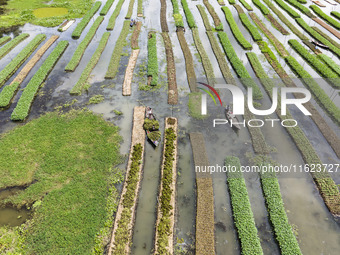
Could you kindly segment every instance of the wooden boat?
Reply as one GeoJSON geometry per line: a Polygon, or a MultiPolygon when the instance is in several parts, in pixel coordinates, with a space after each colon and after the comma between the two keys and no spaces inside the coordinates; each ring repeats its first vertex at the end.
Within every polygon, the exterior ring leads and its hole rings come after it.
{"type": "Polygon", "coordinates": [[[240,130],[240,125],[236,123],[238,123],[239,122],[236,116],[232,114],[232,113],[228,108],[228,106],[225,110],[225,114],[226,118],[229,122],[230,123],[232,124],[232,128],[237,131],[240,130]]]}
{"type": "Polygon", "coordinates": [[[317,46],[325,49],[329,49],[329,47],[328,46],[316,41],[311,41],[313,44],[317,46]]]}
{"type": "Polygon", "coordinates": [[[338,5],[337,4],[337,3],[332,2],[328,0],[325,0],[325,1],[334,6],[338,5]]]}
{"type": "Polygon", "coordinates": [[[316,0],[312,0],[312,2],[321,7],[325,7],[327,6],[322,3],[316,0]]]}
{"type": "Polygon", "coordinates": [[[157,120],[155,115],[154,115],[151,107],[146,107],[145,114],[144,129],[146,132],[147,137],[149,142],[151,142],[154,147],[157,147],[159,145],[161,138],[161,133],[159,130],[159,124],[157,120]]]}

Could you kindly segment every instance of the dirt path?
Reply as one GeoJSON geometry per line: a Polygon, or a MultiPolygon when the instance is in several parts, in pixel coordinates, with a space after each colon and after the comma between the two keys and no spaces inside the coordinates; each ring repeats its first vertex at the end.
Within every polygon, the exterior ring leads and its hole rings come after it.
{"type": "Polygon", "coordinates": [[[122,92],[123,96],[130,96],[131,94],[131,85],[134,69],[136,65],[137,60],[139,53],[140,50],[138,49],[134,50],[132,50],[132,54],[131,55],[126,69],[124,81],[122,88],[122,92]]]}
{"type": "MultiPolygon", "coordinates": [[[[196,230],[196,255],[208,255],[215,254],[215,247],[214,214],[214,199],[212,179],[210,173],[202,173],[196,172],[197,198],[196,230]]],[[[205,146],[204,138],[201,133],[190,133],[190,139],[193,151],[194,165],[196,170],[196,166],[205,167],[209,166],[209,163],[205,146]]]]}
{"type": "MultiPolygon", "coordinates": [[[[176,194],[176,189],[177,167],[177,138],[176,138],[173,144],[174,146],[174,153],[172,171],[172,178],[170,186],[171,192],[172,190],[170,204],[172,208],[170,211],[170,229],[171,235],[168,239],[168,244],[166,248],[170,254],[174,254],[173,248],[174,244],[174,228],[175,216],[176,194]]],[[[172,128],[177,136],[177,118],[165,118],[165,130],[172,128]],[[175,123],[171,123],[172,120],[175,123]]],[[[156,227],[158,227],[160,220],[162,216],[161,209],[161,199],[163,187],[161,181],[160,187],[160,192],[158,198],[159,203],[158,204],[157,216],[156,227]]],[[[164,172],[166,141],[165,139],[163,150],[163,156],[161,172],[161,180],[163,179],[164,175],[163,170],[164,172]]],[[[155,237],[155,243],[154,254],[157,254],[157,248],[158,232],[156,228],[155,237]]]]}
{"type": "MultiPolygon", "coordinates": [[[[143,162],[144,156],[145,132],[143,128],[145,112],[145,107],[139,106],[134,107],[133,125],[131,142],[131,146],[127,168],[126,176],[128,177],[131,166],[132,160],[131,160],[133,148],[136,144],[141,144],[143,148],[141,162],[143,162]]],[[[139,173],[137,185],[135,193],[135,198],[133,204],[134,204],[131,209],[132,213],[132,216],[128,223],[129,235],[129,240],[127,240],[125,250],[125,254],[130,254],[130,243],[132,239],[133,227],[135,216],[136,203],[138,198],[139,187],[142,174],[143,163],[141,163],[139,167],[139,173]]],[[[108,255],[114,254],[115,245],[114,247],[115,238],[115,234],[118,226],[118,222],[120,221],[122,212],[124,208],[122,201],[125,194],[127,190],[127,184],[126,180],[125,180],[117,211],[116,214],[112,234],[111,240],[108,249],[108,255]]]]}
{"type": "Polygon", "coordinates": [[[339,39],[340,39],[340,32],[335,29],[326,23],[322,20],[318,18],[312,18],[312,20],[313,20],[317,23],[323,27],[339,39]]]}

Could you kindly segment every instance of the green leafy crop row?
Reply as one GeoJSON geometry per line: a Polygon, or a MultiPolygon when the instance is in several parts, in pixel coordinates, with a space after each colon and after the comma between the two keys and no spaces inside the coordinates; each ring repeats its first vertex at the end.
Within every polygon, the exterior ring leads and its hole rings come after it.
{"type": "Polygon", "coordinates": [[[142,15],[143,13],[143,0],[138,0],[137,13],[138,15],[142,15]]]}
{"type": "Polygon", "coordinates": [[[242,254],[246,255],[250,255],[254,254],[258,255],[263,254],[260,241],[255,223],[254,217],[251,209],[251,205],[249,200],[248,195],[246,184],[242,174],[240,171],[240,162],[238,158],[233,156],[228,156],[225,161],[225,166],[236,167],[237,171],[235,173],[233,172],[227,173],[227,181],[229,190],[235,225],[237,229],[241,245],[242,254]]]}
{"type": "Polygon", "coordinates": [[[134,4],[135,0],[130,0],[127,14],[125,18],[126,19],[130,19],[132,15],[134,4]]]}
{"type": "Polygon", "coordinates": [[[228,7],[222,7],[221,9],[224,11],[226,19],[230,27],[233,34],[237,40],[243,48],[248,50],[252,49],[252,45],[246,40],[241,32],[238,27],[237,23],[236,23],[230,10],[228,7]]]}
{"type": "Polygon", "coordinates": [[[340,110],[333,102],[324,91],[312,77],[292,56],[288,56],[285,60],[294,71],[302,80],[307,87],[308,87],[315,97],[316,101],[320,104],[334,121],[339,125],[340,125],[340,110]]]}
{"type": "Polygon", "coordinates": [[[186,0],[181,0],[182,5],[183,7],[187,22],[189,27],[192,28],[197,27],[197,25],[196,25],[194,17],[190,10],[190,9],[186,0]]]}
{"type": "Polygon", "coordinates": [[[181,13],[180,15],[178,1],[176,0],[171,0],[173,7],[173,15],[175,22],[175,26],[178,27],[184,27],[183,19],[181,13]]]}
{"type": "Polygon", "coordinates": [[[176,134],[172,127],[165,130],[165,148],[164,155],[163,170],[161,182],[161,188],[162,186],[160,201],[160,213],[161,217],[158,225],[156,230],[157,232],[157,255],[168,254],[166,247],[168,246],[168,238],[173,234],[171,230],[170,221],[170,217],[173,212],[173,208],[170,203],[173,191],[171,188],[171,185],[173,181],[173,163],[175,159],[174,156],[176,149],[174,143],[176,139],[176,134]]]}
{"type": "Polygon", "coordinates": [[[28,115],[31,105],[37,92],[41,85],[47,77],[69,44],[68,41],[61,41],[55,48],[47,58],[38,70],[31,79],[25,88],[11,116],[11,120],[17,120],[21,121],[25,119],[28,115]]]}
{"type": "Polygon", "coordinates": [[[46,36],[47,35],[41,34],[39,34],[30,42],[27,45],[20,53],[13,58],[11,62],[4,67],[0,72],[0,87],[4,85],[7,80],[14,74],[25,61],[34,51],[43,40],[45,40],[46,36]]]}
{"type": "Polygon", "coordinates": [[[340,13],[336,11],[331,11],[331,15],[340,20],[340,13]]]}
{"type": "Polygon", "coordinates": [[[294,10],[290,7],[282,0],[273,0],[283,9],[293,18],[300,18],[300,15],[294,10]]]}
{"type": "Polygon", "coordinates": [[[106,79],[113,79],[115,76],[118,70],[120,58],[121,58],[121,53],[123,49],[124,45],[126,41],[127,34],[129,33],[130,29],[129,30],[130,25],[130,21],[129,20],[125,20],[127,21],[124,21],[123,27],[118,39],[117,39],[112,55],[109,65],[108,69],[105,76],[106,79]]]}
{"type": "Polygon", "coordinates": [[[322,77],[327,78],[327,81],[331,83],[334,87],[340,88],[340,80],[338,75],[334,72],[326,65],[321,62],[317,57],[316,55],[312,54],[296,40],[292,39],[288,41],[288,42],[296,52],[306,60],[322,77]]]}
{"type": "Polygon", "coordinates": [[[204,25],[206,29],[206,31],[211,31],[212,29],[209,19],[206,12],[205,11],[204,7],[201,5],[196,5],[199,11],[203,21],[204,25]]]}
{"type": "Polygon", "coordinates": [[[87,34],[80,44],[78,46],[73,55],[71,59],[65,68],[65,71],[74,71],[78,65],[86,49],[92,40],[97,30],[104,19],[104,17],[103,16],[99,16],[95,21],[89,30],[87,34]]]}
{"type": "Polygon", "coordinates": [[[132,213],[131,208],[133,207],[136,195],[136,190],[139,178],[140,172],[140,166],[142,157],[143,147],[140,143],[133,146],[133,149],[131,157],[131,163],[129,172],[127,178],[126,182],[127,184],[126,188],[126,192],[123,196],[122,201],[123,208],[120,219],[118,222],[118,227],[115,232],[115,249],[113,254],[121,255],[119,254],[125,254],[125,250],[126,244],[130,239],[129,234],[130,231],[129,226],[132,217],[132,213]]]}
{"type": "Polygon", "coordinates": [[[284,0],[286,1],[293,6],[301,11],[301,12],[310,17],[314,17],[314,16],[309,9],[305,6],[299,3],[298,1],[294,0],[284,0]]]}
{"type": "Polygon", "coordinates": [[[9,50],[11,50],[21,42],[27,38],[28,36],[29,38],[29,34],[25,33],[23,33],[13,39],[8,43],[1,48],[0,51],[0,59],[1,59],[11,51],[9,50]]]}
{"type": "Polygon", "coordinates": [[[340,58],[340,49],[339,49],[332,44],[325,38],[322,36],[308,25],[302,18],[299,18],[295,20],[305,31],[317,40],[322,43],[329,47],[330,50],[334,53],[340,58]]]}
{"type": "Polygon", "coordinates": [[[263,3],[259,1],[261,0],[252,0],[253,4],[257,6],[261,11],[263,14],[264,15],[268,15],[270,12],[268,8],[263,4],[261,4],[263,3]]]}
{"type": "Polygon", "coordinates": [[[252,87],[253,89],[253,95],[254,99],[262,99],[263,97],[262,93],[260,89],[253,79],[251,77],[242,62],[237,55],[231,43],[228,38],[227,34],[224,32],[218,32],[218,36],[223,47],[225,53],[229,61],[233,67],[238,76],[241,80],[242,84],[246,86],[247,87],[252,87]]]}
{"type": "Polygon", "coordinates": [[[6,43],[11,40],[11,37],[9,36],[4,36],[0,38],[0,47],[6,43]]]}
{"type": "Polygon", "coordinates": [[[89,61],[87,65],[83,71],[78,81],[75,86],[71,89],[70,94],[73,95],[80,95],[84,86],[86,83],[94,67],[95,67],[99,60],[101,55],[104,50],[110,35],[110,33],[109,32],[105,32],[102,37],[96,50],[89,61]]]}
{"type": "Polygon", "coordinates": [[[242,23],[247,29],[251,35],[254,41],[258,41],[262,40],[262,37],[257,28],[252,24],[248,18],[248,16],[244,13],[239,13],[239,17],[242,23]]]}
{"type": "Polygon", "coordinates": [[[115,0],[107,0],[105,5],[103,7],[100,12],[100,15],[105,16],[111,7],[113,3],[115,0]]]}
{"type": "Polygon", "coordinates": [[[115,25],[116,20],[121,10],[123,4],[125,0],[119,0],[119,1],[116,6],[114,11],[111,16],[108,22],[107,28],[105,29],[109,30],[113,30],[113,29],[115,25]]]}
{"type": "Polygon", "coordinates": [[[310,5],[309,7],[321,18],[331,25],[337,29],[340,29],[340,23],[336,20],[335,20],[331,17],[329,16],[321,10],[318,6],[314,5],[310,5]]]}
{"type": "Polygon", "coordinates": [[[232,5],[236,4],[236,0],[228,0],[229,4],[232,5]]]}
{"type": "Polygon", "coordinates": [[[333,37],[327,34],[321,29],[320,28],[315,26],[311,26],[312,29],[314,30],[327,40],[332,44],[339,49],[340,49],[340,43],[337,42],[332,38],[333,37]]]}
{"type": "Polygon", "coordinates": [[[244,0],[239,0],[242,5],[249,11],[253,11],[253,8],[244,0]]]}
{"type": "Polygon", "coordinates": [[[205,5],[208,10],[208,11],[212,17],[214,22],[215,28],[218,31],[223,31],[223,25],[219,17],[215,11],[213,7],[209,2],[208,0],[203,0],[204,5],[205,5]]]}
{"type": "Polygon", "coordinates": [[[152,78],[150,85],[154,86],[158,84],[158,65],[157,48],[157,44],[156,46],[157,41],[156,34],[154,33],[150,33],[148,41],[148,76],[151,76],[152,78]]]}
{"type": "Polygon", "coordinates": [[[340,66],[330,57],[324,54],[319,54],[316,56],[320,59],[336,73],[340,76],[340,66]]]}
{"type": "Polygon", "coordinates": [[[296,0],[300,3],[305,4],[307,3],[307,0],[296,0]]]}
{"type": "Polygon", "coordinates": [[[91,19],[101,6],[101,2],[97,1],[98,2],[95,2],[92,8],[87,12],[83,18],[78,24],[74,30],[72,34],[72,37],[75,38],[79,38],[82,32],[85,28],[91,19]]]}

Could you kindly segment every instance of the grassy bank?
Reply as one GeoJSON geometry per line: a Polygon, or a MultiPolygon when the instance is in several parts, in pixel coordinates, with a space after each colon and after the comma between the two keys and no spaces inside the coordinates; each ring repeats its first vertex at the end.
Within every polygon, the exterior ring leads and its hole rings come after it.
{"type": "MultiPolygon", "coordinates": [[[[0,139],[0,170],[0,188],[31,183],[34,179],[36,182],[23,191],[8,198],[10,202],[17,206],[34,204],[34,211],[33,220],[21,228],[0,228],[0,254],[10,251],[14,254],[64,254],[90,254],[96,244],[96,237],[108,218],[107,211],[107,203],[108,195],[114,191],[114,187],[109,188],[111,184],[121,177],[118,173],[109,169],[120,161],[119,150],[119,143],[121,139],[118,134],[118,128],[106,122],[102,118],[87,111],[83,110],[66,113],[49,113],[7,133],[0,139]]],[[[114,202],[111,206],[115,206],[114,202]]]]}

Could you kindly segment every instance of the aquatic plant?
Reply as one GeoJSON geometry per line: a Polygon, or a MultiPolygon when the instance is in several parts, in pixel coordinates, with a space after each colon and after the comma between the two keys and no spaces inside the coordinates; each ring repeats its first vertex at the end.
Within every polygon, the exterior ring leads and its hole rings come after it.
{"type": "Polygon", "coordinates": [[[157,48],[157,44],[156,46],[157,40],[156,35],[155,33],[151,33],[149,34],[148,43],[148,60],[147,75],[152,77],[150,85],[155,86],[158,84],[158,65],[157,48]]]}
{"type": "Polygon", "coordinates": [[[188,25],[190,28],[194,28],[197,27],[194,17],[190,10],[190,9],[186,0],[181,0],[181,1],[183,8],[186,18],[188,25]]]}
{"type": "Polygon", "coordinates": [[[115,0],[107,0],[105,4],[101,10],[100,13],[100,15],[105,16],[110,9],[114,1],[115,0]]]}
{"type": "Polygon", "coordinates": [[[116,20],[121,10],[123,4],[125,0],[119,0],[119,1],[116,6],[114,11],[111,16],[108,22],[107,28],[105,29],[109,30],[113,30],[113,29],[115,25],[116,20]]]}
{"type": "Polygon", "coordinates": [[[295,18],[299,18],[301,17],[300,14],[299,14],[289,6],[282,0],[274,0],[280,7],[288,13],[291,17],[295,19],[295,18]]]}
{"type": "Polygon", "coordinates": [[[340,23],[336,20],[329,16],[321,10],[318,6],[314,5],[310,5],[309,7],[321,18],[334,27],[339,30],[340,28],[340,23]]]}
{"type": "Polygon", "coordinates": [[[1,59],[6,55],[15,47],[21,42],[30,36],[26,33],[23,33],[17,36],[8,43],[3,46],[0,50],[0,59],[1,59]]]}

